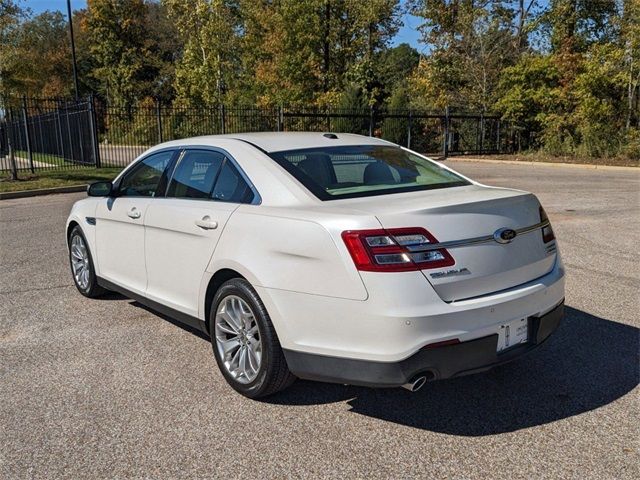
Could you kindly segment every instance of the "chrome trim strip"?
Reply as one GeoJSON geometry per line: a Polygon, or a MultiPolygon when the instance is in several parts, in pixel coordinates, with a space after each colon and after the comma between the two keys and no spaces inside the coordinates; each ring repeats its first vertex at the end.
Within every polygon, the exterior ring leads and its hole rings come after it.
{"type": "MultiPolygon", "coordinates": [[[[434,250],[454,248],[492,242],[495,242],[493,234],[492,235],[488,235],[460,240],[450,241],[431,244],[425,246],[416,244],[412,245],[404,245],[410,252],[414,253],[430,251],[434,250]]],[[[545,220],[536,224],[518,229],[515,230],[517,236],[533,232],[545,227],[549,225],[549,221],[545,220]]]]}
{"type": "Polygon", "coordinates": [[[546,221],[539,222],[539,223],[528,227],[524,227],[520,229],[516,229],[516,232],[518,235],[523,234],[529,233],[543,228],[549,225],[550,224],[549,220],[544,220],[546,221]]]}
{"type": "MultiPolygon", "coordinates": [[[[170,175],[167,179],[167,180],[163,197],[167,198],[167,194],[173,180],[176,171],[186,153],[186,149],[183,148],[180,152],[170,173],[170,175]]],[[[154,197],[157,198],[161,198],[159,197],[154,197]]]]}

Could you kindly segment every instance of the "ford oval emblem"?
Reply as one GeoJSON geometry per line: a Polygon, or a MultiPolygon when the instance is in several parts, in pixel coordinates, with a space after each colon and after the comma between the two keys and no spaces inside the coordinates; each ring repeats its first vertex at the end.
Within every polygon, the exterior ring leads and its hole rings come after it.
{"type": "Polygon", "coordinates": [[[510,243],[517,235],[517,233],[515,230],[507,228],[502,228],[495,231],[493,235],[494,240],[499,243],[504,244],[510,243]]]}

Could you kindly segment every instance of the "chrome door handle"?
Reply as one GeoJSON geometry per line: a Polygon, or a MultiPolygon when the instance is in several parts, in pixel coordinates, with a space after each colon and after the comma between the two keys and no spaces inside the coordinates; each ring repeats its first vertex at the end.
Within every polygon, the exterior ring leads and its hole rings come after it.
{"type": "Polygon", "coordinates": [[[206,216],[201,219],[202,220],[196,220],[194,224],[202,229],[207,230],[216,229],[218,226],[218,222],[211,220],[210,216],[206,216]]]}
{"type": "Polygon", "coordinates": [[[130,218],[135,219],[136,219],[140,218],[141,214],[134,206],[132,209],[127,212],[127,214],[130,218]]]}

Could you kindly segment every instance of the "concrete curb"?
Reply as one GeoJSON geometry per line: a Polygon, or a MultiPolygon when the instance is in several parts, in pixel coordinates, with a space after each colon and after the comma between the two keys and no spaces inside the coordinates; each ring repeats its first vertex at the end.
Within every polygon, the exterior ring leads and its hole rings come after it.
{"type": "Polygon", "coordinates": [[[523,161],[509,160],[486,159],[471,157],[448,157],[446,161],[475,162],[480,162],[498,164],[523,165],[559,167],[579,168],[588,169],[607,170],[630,171],[640,172],[640,167],[619,166],[603,165],[599,165],[571,163],[553,162],[523,161]]]}
{"type": "Polygon", "coordinates": [[[77,185],[73,186],[69,186],[50,188],[44,189],[28,190],[9,192],[0,192],[0,200],[12,199],[54,194],[63,193],[83,192],[87,190],[87,185],[77,185]]]}

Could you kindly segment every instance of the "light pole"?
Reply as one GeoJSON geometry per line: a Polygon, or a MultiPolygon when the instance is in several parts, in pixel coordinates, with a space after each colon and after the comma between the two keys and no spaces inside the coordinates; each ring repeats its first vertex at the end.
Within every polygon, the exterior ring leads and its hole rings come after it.
{"type": "Polygon", "coordinates": [[[78,83],[78,78],[76,60],[75,46],[73,29],[72,18],[72,12],[71,7],[70,0],[67,0],[68,21],[69,23],[70,37],[72,57],[73,67],[73,72],[74,84],[75,96],[76,102],[79,98],[78,83]]]}

